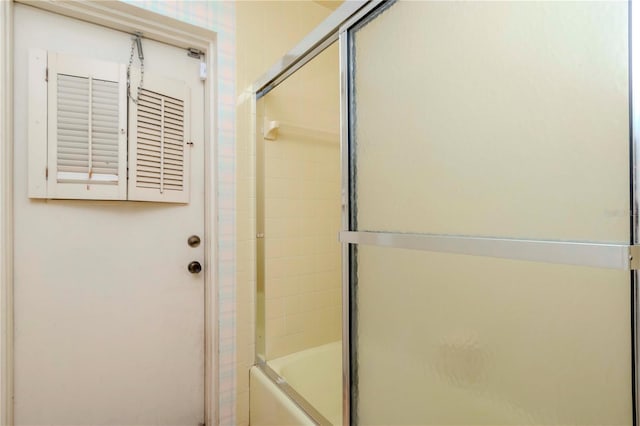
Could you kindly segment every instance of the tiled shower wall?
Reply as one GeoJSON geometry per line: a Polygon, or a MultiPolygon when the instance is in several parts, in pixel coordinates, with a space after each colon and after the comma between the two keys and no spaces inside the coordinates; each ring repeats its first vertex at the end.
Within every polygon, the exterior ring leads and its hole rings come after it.
{"type": "Polygon", "coordinates": [[[280,121],[281,126],[277,140],[265,140],[265,312],[266,356],[268,360],[341,339],[341,247],[337,237],[341,221],[341,202],[339,128],[340,107],[339,102],[339,66],[338,45],[334,44],[276,88],[261,100],[267,119],[280,121]]]}
{"type": "Polygon", "coordinates": [[[214,72],[217,79],[217,149],[216,153],[218,190],[217,207],[217,255],[219,331],[219,355],[218,359],[219,375],[219,425],[233,425],[237,423],[236,414],[236,212],[236,189],[235,166],[236,155],[235,136],[235,87],[236,72],[235,13],[236,3],[228,1],[137,0],[124,0],[132,4],[185,22],[212,30],[217,33],[217,68],[214,72]]]}

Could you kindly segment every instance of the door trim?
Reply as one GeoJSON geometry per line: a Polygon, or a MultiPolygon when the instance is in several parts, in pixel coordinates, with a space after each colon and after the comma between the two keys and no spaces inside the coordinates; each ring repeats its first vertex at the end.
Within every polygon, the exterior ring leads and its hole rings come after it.
{"type": "MultiPolygon", "coordinates": [[[[0,286],[0,425],[13,426],[13,354],[14,350],[13,329],[14,300],[13,295],[13,135],[13,2],[22,3],[68,17],[96,24],[123,32],[132,33],[139,31],[147,38],[181,48],[194,48],[204,52],[209,75],[205,82],[205,99],[204,114],[209,120],[205,119],[205,235],[217,236],[217,165],[215,161],[217,118],[217,95],[213,73],[216,68],[218,49],[216,32],[118,1],[85,0],[70,2],[60,2],[52,0],[11,0],[0,2],[0,80],[0,286]]],[[[218,351],[217,263],[217,246],[215,238],[204,238],[205,258],[205,349],[205,421],[207,425],[219,424],[218,395],[219,379],[215,361],[218,351]]]]}
{"type": "Polygon", "coordinates": [[[13,65],[12,61],[13,53],[13,30],[12,25],[13,7],[12,2],[0,2],[0,164],[0,278],[0,424],[9,425],[12,419],[13,379],[13,294],[13,161],[13,65]]]}

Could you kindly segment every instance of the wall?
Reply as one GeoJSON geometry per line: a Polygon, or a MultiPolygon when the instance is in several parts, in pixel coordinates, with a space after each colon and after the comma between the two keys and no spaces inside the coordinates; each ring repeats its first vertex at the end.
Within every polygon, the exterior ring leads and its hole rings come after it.
{"type": "Polygon", "coordinates": [[[237,359],[237,372],[236,376],[237,390],[236,423],[241,426],[249,423],[249,369],[253,363],[255,349],[254,344],[255,238],[255,145],[252,134],[252,119],[249,98],[251,84],[325,18],[332,10],[311,2],[254,2],[246,1],[236,3],[236,86],[238,97],[236,116],[236,156],[236,178],[237,200],[236,204],[237,244],[236,292],[237,308],[236,325],[237,359]]]}
{"type": "MultiPolygon", "coordinates": [[[[265,151],[265,274],[266,358],[271,359],[341,339],[341,270],[340,265],[341,247],[337,238],[341,220],[341,199],[339,133],[339,66],[338,45],[334,44],[275,89],[260,100],[267,120],[277,120],[282,124],[276,141],[263,140],[265,151]]],[[[264,121],[258,116],[259,125],[264,121]]]]}

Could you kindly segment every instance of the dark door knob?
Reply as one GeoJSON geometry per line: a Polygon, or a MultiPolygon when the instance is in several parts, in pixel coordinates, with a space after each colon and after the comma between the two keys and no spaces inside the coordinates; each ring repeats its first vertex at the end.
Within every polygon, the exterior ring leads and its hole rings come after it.
{"type": "Polygon", "coordinates": [[[193,261],[189,263],[188,268],[189,272],[193,273],[194,274],[199,273],[202,271],[202,267],[200,263],[196,261],[193,261]]]}
{"type": "Polygon", "coordinates": [[[195,235],[193,235],[188,238],[188,245],[191,247],[197,247],[199,246],[201,241],[199,236],[195,235]]]}

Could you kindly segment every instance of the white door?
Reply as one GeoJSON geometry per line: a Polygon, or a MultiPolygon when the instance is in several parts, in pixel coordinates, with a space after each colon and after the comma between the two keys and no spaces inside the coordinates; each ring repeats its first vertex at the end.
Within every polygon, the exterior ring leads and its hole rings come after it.
{"type": "Polygon", "coordinates": [[[144,72],[184,81],[190,90],[191,122],[191,195],[189,204],[113,201],[32,200],[27,197],[27,69],[28,49],[33,48],[125,64],[130,60],[131,35],[16,4],[15,10],[15,394],[15,422],[19,425],[56,424],[153,425],[197,425],[204,422],[204,273],[190,273],[186,267],[194,260],[204,264],[204,143],[203,84],[199,78],[199,60],[187,56],[186,50],[143,39],[144,72]],[[190,247],[186,242],[191,235],[198,235],[203,241],[198,247],[190,247]]]}

